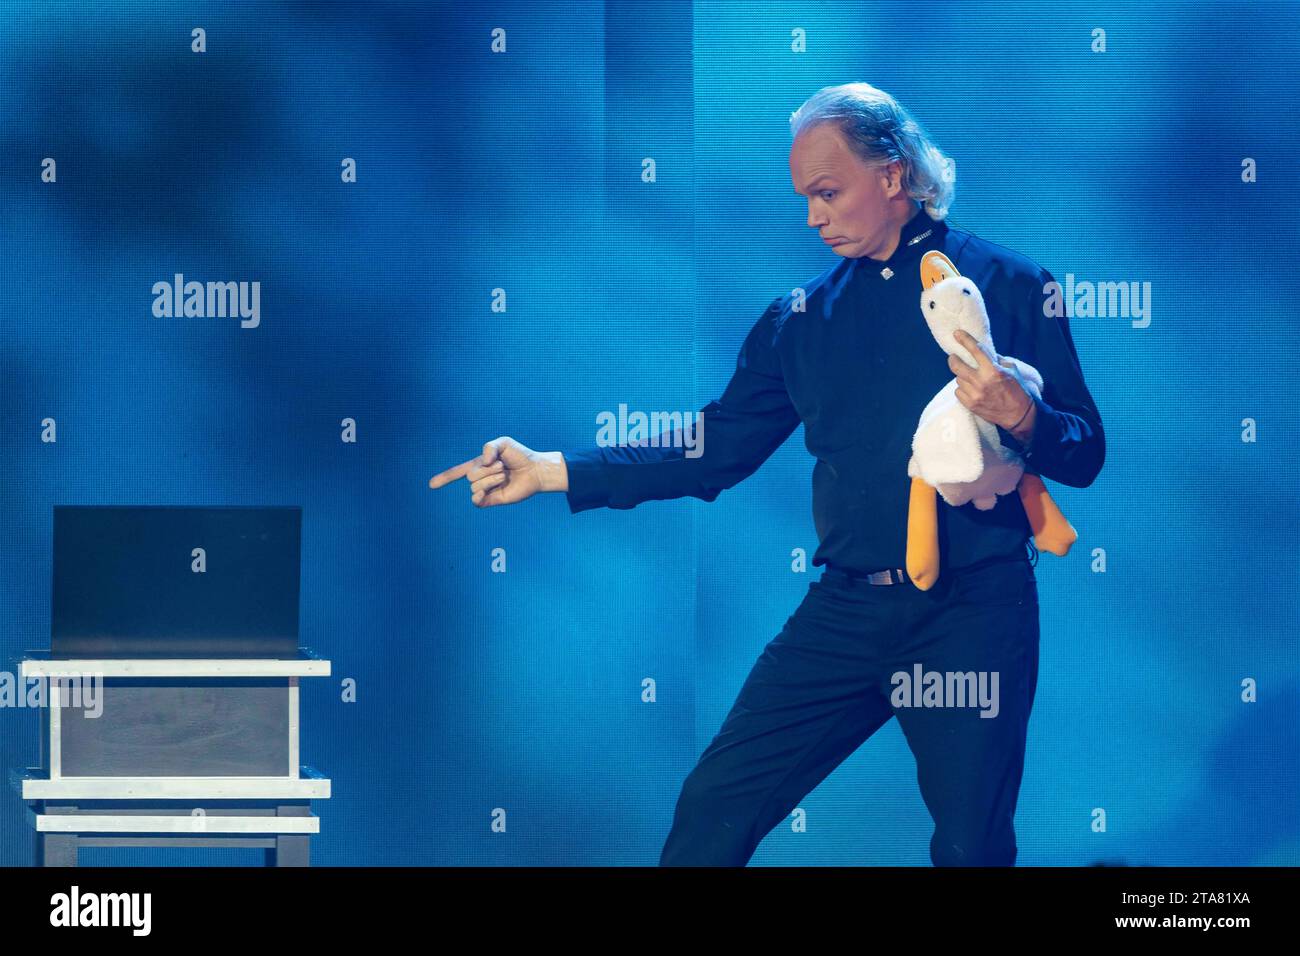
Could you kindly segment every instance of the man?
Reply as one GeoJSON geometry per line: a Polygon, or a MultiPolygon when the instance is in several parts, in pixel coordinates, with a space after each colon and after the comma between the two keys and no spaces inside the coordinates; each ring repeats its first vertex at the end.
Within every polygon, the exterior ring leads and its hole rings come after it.
{"type": "Polygon", "coordinates": [[[940,576],[933,588],[918,588],[905,574],[910,442],[923,407],[955,375],[958,399],[1023,455],[1028,471],[1069,486],[1087,488],[1099,473],[1105,452],[1101,418],[1084,381],[1066,319],[1043,309],[1052,275],[1025,257],[946,224],[953,189],[952,165],[910,115],[891,96],[862,82],[822,89],[791,116],[790,170],[795,191],[808,197],[808,223],[842,259],[804,287],[773,300],[746,337],[724,394],[701,411],[708,452],[688,458],[686,441],[537,453],[506,436],[485,444],[482,455],[431,478],[432,488],[466,476],[477,507],[517,502],[539,491],[565,491],[572,513],[597,507],[628,509],[643,501],[691,496],[710,501],[752,473],[803,423],[807,450],[814,456],[813,507],[819,546],[812,562],[825,570],[753,667],[727,717],[682,787],[660,863],[744,865],[765,835],[838,765],[891,717],[897,717],[916,761],[920,791],[935,823],[929,851],[934,865],[1014,865],[1017,852],[1013,823],[1038,666],[1039,620],[1028,520],[1018,495],[1005,495],[992,510],[939,506],[940,576]],[[962,341],[980,362],[976,370],[938,348],[920,312],[920,258],[940,249],[983,293],[997,350],[1035,366],[1046,380],[1041,398],[1033,400],[1010,370],[995,363],[968,337],[962,341]],[[949,691],[977,687],[985,694],[976,708],[949,691]]]}

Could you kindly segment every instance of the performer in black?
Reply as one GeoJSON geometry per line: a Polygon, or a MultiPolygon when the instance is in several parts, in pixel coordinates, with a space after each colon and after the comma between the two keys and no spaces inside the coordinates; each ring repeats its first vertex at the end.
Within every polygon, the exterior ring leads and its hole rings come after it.
{"type": "Polygon", "coordinates": [[[710,501],[751,474],[803,423],[813,469],[813,510],[819,545],[812,562],[824,571],[755,664],[723,724],[683,784],[661,865],[745,865],[763,837],[839,764],[891,717],[897,717],[917,764],[919,789],[935,823],[929,851],[934,865],[1013,865],[1018,854],[1013,822],[1023,767],[1026,733],[1037,681],[1039,612],[1029,521],[1017,494],[1001,496],[992,510],[939,505],[941,572],[933,588],[920,590],[905,573],[911,440],[923,407],[954,375],[962,380],[957,397],[1024,457],[1027,472],[1079,489],[1091,485],[1104,463],[1102,420],[1083,378],[1066,317],[1049,309],[1051,274],[1029,259],[947,223],[953,188],[952,166],[908,112],[889,95],[863,82],[822,89],[791,116],[793,188],[808,199],[808,222],[842,259],[802,288],[775,298],[744,338],[734,374],[721,397],[701,410],[705,454],[691,458],[683,434],[659,444],[536,452],[506,436],[487,443],[481,456],[434,476],[433,488],[464,476],[479,507],[516,502],[538,491],[565,491],[572,512],[689,496],[710,501]],[[1033,399],[1011,372],[980,353],[976,370],[939,349],[920,313],[920,258],[929,250],[941,250],[983,293],[996,349],[1038,368],[1045,382],[1041,397],[1033,399]],[[918,706],[910,693],[899,699],[897,674],[917,674],[917,664],[926,672],[997,675],[997,711],[973,706],[918,706]]]}

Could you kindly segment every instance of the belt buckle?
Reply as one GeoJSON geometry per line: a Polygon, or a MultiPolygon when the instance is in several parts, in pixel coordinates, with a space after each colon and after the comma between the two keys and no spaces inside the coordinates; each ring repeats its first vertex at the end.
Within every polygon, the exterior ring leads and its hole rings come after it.
{"type": "Polygon", "coordinates": [[[871,573],[867,576],[867,580],[873,585],[891,585],[897,583],[902,583],[904,577],[901,569],[887,569],[871,573]],[[895,573],[899,574],[897,580],[894,578],[895,573]]]}

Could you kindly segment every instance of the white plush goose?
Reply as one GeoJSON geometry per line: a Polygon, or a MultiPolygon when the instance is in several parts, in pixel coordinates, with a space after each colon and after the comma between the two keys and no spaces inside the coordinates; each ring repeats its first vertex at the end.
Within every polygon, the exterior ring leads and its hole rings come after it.
{"type": "MultiPolygon", "coordinates": [[[[978,510],[991,510],[999,497],[1018,489],[1039,549],[1065,555],[1078,536],[1056,506],[1039,476],[1026,473],[1022,457],[1002,443],[995,426],[970,412],[955,395],[958,382],[955,378],[926,405],[914,435],[907,473],[912,480],[909,509],[907,556],[907,573],[919,589],[928,590],[938,578],[939,566],[936,493],[954,508],[971,502],[978,510]]],[[[954,354],[973,368],[978,367],[972,355],[954,339],[954,331],[960,327],[977,340],[994,362],[1017,371],[1031,397],[1040,398],[1043,381],[1037,369],[1012,357],[999,357],[994,347],[982,294],[971,280],[962,276],[942,252],[931,251],[923,257],[921,310],[933,337],[946,354],[954,354]]]]}

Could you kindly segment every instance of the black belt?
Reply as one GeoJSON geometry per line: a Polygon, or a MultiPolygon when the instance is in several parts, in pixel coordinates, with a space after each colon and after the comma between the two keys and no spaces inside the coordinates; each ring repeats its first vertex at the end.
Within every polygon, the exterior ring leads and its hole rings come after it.
{"type": "Polygon", "coordinates": [[[824,574],[846,578],[853,581],[862,581],[875,585],[888,585],[905,583],[910,580],[904,569],[896,568],[890,568],[868,573],[828,567],[824,574]]]}
{"type": "MultiPolygon", "coordinates": [[[[911,580],[903,568],[891,568],[870,572],[864,572],[834,567],[827,565],[824,574],[853,581],[861,581],[875,585],[886,585],[901,584],[911,580]]],[[[999,555],[981,560],[961,567],[947,569],[947,574],[960,574],[978,569],[993,564],[1020,561],[1030,563],[1026,557],[1008,557],[999,555]]]]}

